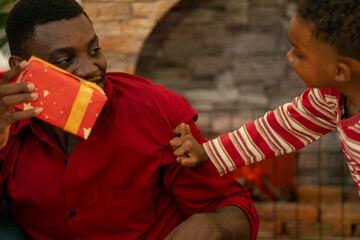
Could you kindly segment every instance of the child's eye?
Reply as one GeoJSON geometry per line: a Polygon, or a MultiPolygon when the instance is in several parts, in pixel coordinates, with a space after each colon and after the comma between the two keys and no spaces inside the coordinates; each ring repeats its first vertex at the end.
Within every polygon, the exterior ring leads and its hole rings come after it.
{"type": "Polygon", "coordinates": [[[290,50],[292,56],[297,60],[301,59],[302,57],[302,55],[298,54],[295,50],[294,48],[290,50]]]}
{"type": "Polygon", "coordinates": [[[302,56],[294,51],[293,52],[293,53],[295,57],[295,58],[300,59],[302,58],[302,56]]]}
{"type": "Polygon", "coordinates": [[[287,56],[289,63],[293,64],[293,65],[297,63],[302,60],[303,56],[299,54],[293,49],[291,49],[287,54],[287,56]]]}

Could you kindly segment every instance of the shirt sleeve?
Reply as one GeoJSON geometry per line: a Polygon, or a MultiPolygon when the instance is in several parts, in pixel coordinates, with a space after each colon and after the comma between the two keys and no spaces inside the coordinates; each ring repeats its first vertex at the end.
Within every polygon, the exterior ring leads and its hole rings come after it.
{"type": "Polygon", "coordinates": [[[16,160],[20,151],[22,139],[14,133],[18,133],[19,130],[15,128],[20,123],[18,122],[12,124],[10,128],[8,141],[4,147],[0,149],[0,202],[2,201],[6,194],[5,195],[6,186],[5,188],[5,183],[7,183],[8,179],[11,174],[9,170],[10,169],[14,168],[15,164],[16,164],[16,160]]]}
{"type": "MultiPolygon", "coordinates": [[[[11,151],[11,144],[9,144],[11,136],[10,136],[7,144],[1,149],[0,150],[0,203],[1,203],[4,197],[5,189],[5,180],[6,172],[3,170],[6,169],[6,164],[9,164],[9,161],[5,161],[10,158],[11,158],[11,154],[17,152],[16,150],[11,151]]],[[[15,147],[14,149],[16,149],[15,147]]]]}
{"type": "MultiPolygon", "coordinates": [[[[194,168],[181,167],[178,163],[175,162],[164,167],[163,181],[165,186],[171,194],[173,198],[185,216],[188,217],[195,213],[204,212],[202,213],[212,212],[218,208],[231,205],[239,207],[247,216],[252,229],[252,239],[255,240],[257,236],[259,222],[258,215],[248,191],[230,175],[220,177],[213,165],[209,162],[198,166],[194,168]]],[[[200,142],[205,141],[199,130],[192,119],[188,123],[191,127],[193,136],[200,142]]],[[[167,152],[173,156],[167,156],[170,158],[174,158],[171,151],[167,152]]]]}
{"type": "MultiPolygon", "coordinates": [[[[4,185],[3,172],[4,158],[5,150],[9,149],[8,148],[8,144],[1,149],[0,150],[0,203],[2,202],[4,195],[5,183],[4,185]]],[[[0,81],[6,72],[2,71],[0,71],[0,81]]]]}
{"type": "Polygon", "coordinates": [[[285,104],[272,111],[266,113],[263,117],[258,119],[243,126],[239,129],[216,138],[203,144],[205,150],[210,159],[220,174],[223,175],[241,166],[253,163],[269,158],[294,152],[315,141],[324,135],[336,129],[336,115],[335,111],[337,104],[336,96],[330,96],[333,102],[329,102],[329,96],[327,96],[319,89],[307,89],[302,95],[294,99],[292,103],[285,104]]]}
{"type": "Polygon", "coordinates": [[[206,141],[195,124],[198,116],[196,112],[186,100],[182,96],[166,91],[166,104],[157,104],[165,109],[158,109],[159,117],[156,123],[159,129],[158,133],[162,132],[162,139],[166,139],[167,144],[163,150],[163,154],[161,164],[162,181],[166,189],[174,200],[184,216],[188,217],[196,213],[201,213],[212,212],[221,207],[230,205],[239,207],[245,213],[249,220],[252,230],[252,239],[256,240],[259,225],[258,216],[248,191],[231,175],[220,177],[215,167],[209,162],[198,166],[194,168],[181,167],[177,162],[169,143],[170,140],[175,137],[173,130],[181,123],[189,123],[193,135],[200,144],[206,141]]]}

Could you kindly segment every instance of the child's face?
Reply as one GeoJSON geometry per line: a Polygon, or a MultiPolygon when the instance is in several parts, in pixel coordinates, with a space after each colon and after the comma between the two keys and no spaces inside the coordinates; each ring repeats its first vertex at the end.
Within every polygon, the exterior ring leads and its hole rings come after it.
{"type": "Polygon", "coordinates": [[[294,15],[291,20],[288,33],[290,41],[294,47],[287,53],[288,60],[293,66],[294,69],[299,76],[303,81],[307,87],[314,88],[336,88],[337,83],[334,79],[337,70],[336,67],[336,55],[334,49],[330,46],[323,43],[313,37],[311,32],[312,28],[311,24],[305,23],[298,15],[294,15]]]}

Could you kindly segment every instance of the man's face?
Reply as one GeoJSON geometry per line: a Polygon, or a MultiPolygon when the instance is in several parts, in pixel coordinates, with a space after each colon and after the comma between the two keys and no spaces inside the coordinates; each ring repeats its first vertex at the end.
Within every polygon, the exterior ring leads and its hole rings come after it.
{"type": "Polygon", "coordinates": [[[296,15],[291,20],[289,27],[289,39],[293,46],[293,47],[287,54],[288,59],[296,72],[303,81],[307,87],[314,88],[328,88],[332,87],[336,88],[337,82],[333,79],[336,72],[336,62],[337,60],[335,52],[333,48],[325,44],[314,38],[312,34],[312,25],[307,24],[296,15]]]}
{"type": "Polygon", "coordinates": [[[94,82],[103,88],[104,84],[105,76],[107,65],[106,60],[100,49],[98,38],[94,31],[93,27],[89,20],[82,13],[80,16],[67,20],[62,20],[36,26],[35,28],[34,35],[30,41],[30,49],[28,49],[28,53],[51,63],[67,71],[88,81],[94,82]]]}

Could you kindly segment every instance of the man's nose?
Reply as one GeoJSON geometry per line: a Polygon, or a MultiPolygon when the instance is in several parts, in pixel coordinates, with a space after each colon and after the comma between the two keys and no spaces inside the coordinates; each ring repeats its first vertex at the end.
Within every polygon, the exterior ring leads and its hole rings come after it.
{"type": "Polygon", "coordinates": [[[74,73],[76,75],[85,79],[88,77],[91,77],[97,72],[98,68],[94,61],[91,60],[93,59],[85,58],[79,60],[78,66],[74,73]]]}

